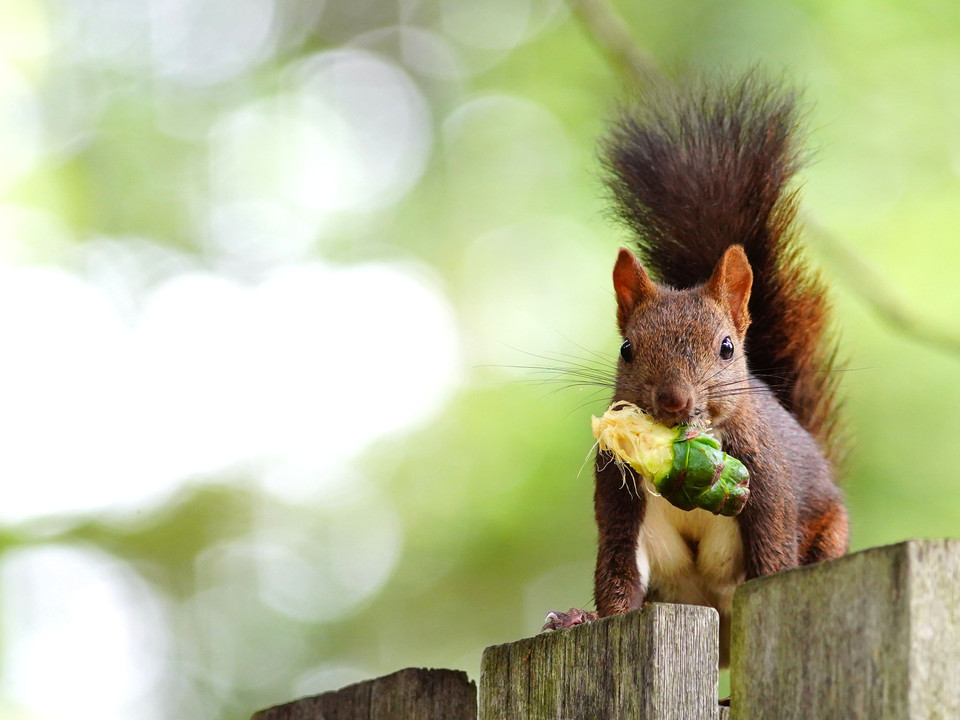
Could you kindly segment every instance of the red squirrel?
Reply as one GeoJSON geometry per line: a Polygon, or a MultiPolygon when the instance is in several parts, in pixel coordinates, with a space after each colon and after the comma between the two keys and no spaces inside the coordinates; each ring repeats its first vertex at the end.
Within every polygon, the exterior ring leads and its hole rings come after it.
{"type": "Polygon", "coordinates": [[[620,249],[613,272],[618,325],[623,338],[612,401],[631,401],[668,427],[680,423],[708,425],[727,453],[741,460],[749,471],[750,497],[739,516],[721,517],[700,509],[684,511],[624,480],[626,469],[599,451],[595,463],[595,517],[599,533],[594,596],[596,612],[549,613],[544,629],[557,629],[635,609],[652,600],[715,606],[721,617],[721,663],[726,665],[733,590],[744,580],[845,554],[848,541],[847,514],[833,476],[837,445],[835,349],[828,328],[828,306],[822,281],[799,257],[796,225],[797,193],[789,184],[800,164],[797,111],[793,94],[753,73],[723,88],[700,82],[682,89],[658,90],[643,106],[621,118],[602,147],[618,214],[634,232],[642,264],[630,250],[620,249]]]}

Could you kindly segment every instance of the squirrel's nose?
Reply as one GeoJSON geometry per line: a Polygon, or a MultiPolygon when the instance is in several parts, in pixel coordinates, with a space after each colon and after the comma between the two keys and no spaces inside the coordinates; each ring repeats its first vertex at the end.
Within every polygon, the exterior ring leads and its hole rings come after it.
{"type": "Polygon", "coordinates": [[[661,417],[666,416],[673,420],[681,421],[689,417],[693,406],[692,392],[687,388],[674,386],[660,389],[655,393],[654,403],[656,414],[661,417]]]}

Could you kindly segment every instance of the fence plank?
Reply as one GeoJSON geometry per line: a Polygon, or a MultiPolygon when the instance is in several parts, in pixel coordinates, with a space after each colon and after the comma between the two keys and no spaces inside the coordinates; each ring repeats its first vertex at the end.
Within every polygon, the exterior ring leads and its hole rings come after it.
{"type": "Polygon", "coordinates": [[[476,685],[462,671],[408,668],[386,676],[345,687],[340,690],[298,700],[258,712],[251,720],[475,720],[477,715],[476,685]]]}
{"type": "Polygon", "coordinates": [[[917,540],[869,550],[836,560],[748,582],[738,588],[734,601],[731,677],[731,720],[869,718],[873,720],[911,720],[960,717],[960,542],[952,540],[917,540]]]}
{"type": "Polygon", "coordinates": [[[480,684],[479,720],[572,720],[586,718],[645,720],[717,720],[719,713],[717,702],[718,664],[718,615],[712,608],[678,605],[654,604],[637,611],[487,649],[483,654],[480,684]]]}

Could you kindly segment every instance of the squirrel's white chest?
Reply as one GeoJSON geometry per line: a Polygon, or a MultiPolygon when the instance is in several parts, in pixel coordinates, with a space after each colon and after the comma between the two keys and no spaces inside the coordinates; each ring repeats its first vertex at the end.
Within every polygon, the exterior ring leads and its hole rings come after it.
{"type": "Polygon", "coordinates": [[[725,616],[731,612],[733,591],[744,578],[743,546],[738,526],[734,518],[715,515],[705,510],[682,511],[661,497],[646,493],[646,508],[638,539],[637,562],[641,577],[648,581],[649,590],[655,592],[659,601],[712,606],[725,616]]]}

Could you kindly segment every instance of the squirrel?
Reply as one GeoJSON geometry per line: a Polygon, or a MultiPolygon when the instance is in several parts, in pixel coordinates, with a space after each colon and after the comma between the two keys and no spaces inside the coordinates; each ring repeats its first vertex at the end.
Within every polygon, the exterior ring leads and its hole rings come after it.
{"type": "Polygon", "coordinates": [[[613,271],[617,324],[623,338],[612,400],[632,402],[667,427],[681,423],[708,426],[726,451],[749,469],[750,497],[737,517],[718,516],[701,509],[683,511],[623,478],[634,471],[616,464],[608,452],[597,451],[594,502],[599,537],[594,589],[595,611],[550,612],[544,629],[558,629],[633,610],[652,600],[713,606],[720,614],[721,666],[727,666],[733,591],[741,581],[843,555],[848,547],[848,522],[842,496],[833,478],[839,449],[836,350],[828,322],[829,308],[822,279],[801,260],[797,237],[798,194],[789,183],[802,163],[796,94],[754,72],[721,86],[704,81],[656,91],[652,99],[621,117],[601,146],[617,213],[633,232],[642,263],[629,249],[620,249],[613,271]]]}

